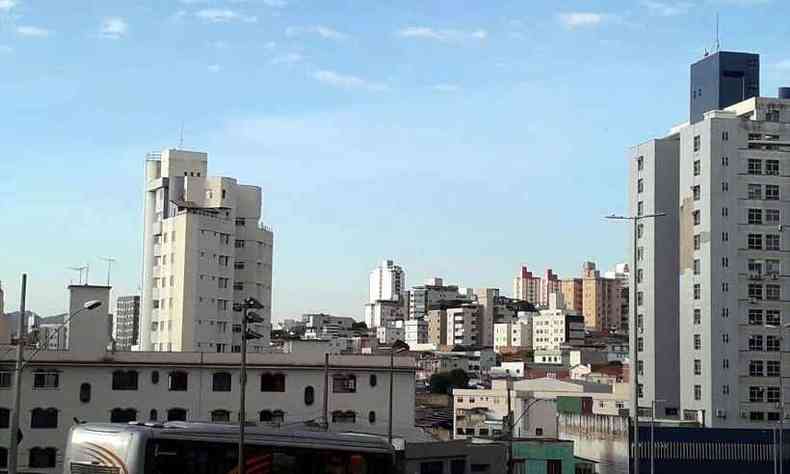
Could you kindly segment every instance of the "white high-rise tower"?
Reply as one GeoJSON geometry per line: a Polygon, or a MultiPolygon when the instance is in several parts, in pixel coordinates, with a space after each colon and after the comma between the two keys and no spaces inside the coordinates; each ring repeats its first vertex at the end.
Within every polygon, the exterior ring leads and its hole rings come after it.
{"type": "Polygon", "coordinates": [[[403,270],[400,266],[394,264],[393,260],[383,260],[381,264],[371,271],[369,281],[369,302],[374,303],[381,300],[394,301],[398,300],[405,286],[405,274],[403,270]]]}
{"type": "Polygon", "coordinates": [[[141,350],[170,351],[237,352],[241,343],[241,303],[250,296],[259,300],[265,307],[256,311],[266,322],[250,326],[252,330],[261,334],[263,338],[249,341],[249,351],[260,351],[268,348],[271,326],[271,297],[273,232],[261,223],[262,193],[260,187],[238,184],[234,178],[207,176],[207,153],[169,149],[159,153],[149,154],[146,161],[144,231],[144,252],[142,307],[139,331],[141,350]]]}

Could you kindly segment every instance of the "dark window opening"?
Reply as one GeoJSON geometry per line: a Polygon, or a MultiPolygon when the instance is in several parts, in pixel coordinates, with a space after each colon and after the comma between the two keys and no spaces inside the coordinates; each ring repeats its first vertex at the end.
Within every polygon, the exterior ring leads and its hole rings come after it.
{"type": "Polygon", "coordinates": [[[168,389],[171,391],[187,391],[188,385],[188,373],[181,371],[174,371],[169,374],[169,380],[168,389]]]}
{"type": "Polygon", "coordinates": [[[261,382],[261,392],[285,392],[285,375],[281,373],[263,373],[260,378],[261,382]]]}

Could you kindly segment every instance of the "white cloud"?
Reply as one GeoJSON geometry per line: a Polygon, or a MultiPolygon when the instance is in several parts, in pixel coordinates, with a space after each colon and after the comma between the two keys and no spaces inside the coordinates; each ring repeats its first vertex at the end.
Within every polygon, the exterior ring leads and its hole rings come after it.
{"type": "Polygon", "coordinates": [[[41,38],[46,38],[51,34],[50,30],[43,28],[32,26],[18,26],[16,29],[17,34],[23,36],[41,38]]]}
{"type": "Polygon", "coordinates": [[[460,86],[456,84],[446,83],[437,84],[432,87],[433,90],[440,92],[457,92],[461,90],[460,86]]]}
{"type": "Polygon", "coordinates": [[[252,23],[257,22],[257,17],[253,16],[247,16],[230,9],[218,9],[210,8],[196,11],[195,16],[202,20],[214,23],[221,23],[235,21],[240,21],[252,23]]]}
{"type": "Polygon", "coordinates": [[[422,26],[409,26],[398,31],[398,35],[405,38],[428,39],[443,42],[459,42],[467,40],[483,40],[487,38],[488,34],[486,30],[478,29],[471,31],[465,31],[453,29],[438,29],[422,26]]]}
{"type": "Polygon", "coordinates": [[[287,54],[280,55],[271,59],[270,62],[272,65],[289,64],[293,64],[301,62],[304,58],[302,54],[296,53],[289,53],[287,54]]]}
{"type": "Polygon", "coordinates": [[[313,77],[320,82],[331,86],[346,89],[359,89],[373,91],[382,91],[387,89],[387,85],[374,82],[352,75],[345,75],[329,70],[319,70],[314,73],[313,77]]]}
{"type": "Polygon", "coordinates": [[[208,71],[214,73],[220,72],[222,68],[221,67],[220,65],[216,64],[212,64],[207,67],[208,71]]]}
{"type": "Polygon", "coordinates": [[[573,29],[580,27],[595,26],[603,22],[606,18],[606,14],[591,12],[568,12],[559,14],[559,20],[566,28],[573,29]]]}
{"type": "Polygon", "coordinates": [[[104,19],[101,25],[100,32],[101,36],[112,39],[118,39],[126,35],[128,31],[128,25],[124,19],[120,17],[110,17],[104,19]]]}
{"type": "Polygon", "coordinates": [[[340,40],[346,39],[348,35],[326,26],[320,25],[313,25],[315,26],[301,27],[288,27],[285,32],[287,36],[293,37],[294,36],[299,36],[305,34],[315,34],[320,36],[325,39],[340,40]]]}
{"type": "Polygon", "coordinates": [[[16,0],[0,0],[0,11],[4,11],[7,12],[11,10],[12,8],[16,6],[16,0]]]}
{"type": "Polygon", "coordinates": [[[693,7],[692,3],[683,1],[677,2],[663,2],[652,0],[646,0],[641,3],[648,9],[651,14],[661,16],[674,16],[686,14],[693,7]]]}

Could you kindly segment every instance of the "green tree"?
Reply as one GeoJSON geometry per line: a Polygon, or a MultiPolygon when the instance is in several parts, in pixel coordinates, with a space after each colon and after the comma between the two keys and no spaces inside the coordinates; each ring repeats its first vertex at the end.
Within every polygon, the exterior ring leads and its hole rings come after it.
{"type": "Polygon", "coordinates": [[[458,389],[468,388],[469,377],[465,371],[461,369],[453,369],[452,371],[437,373],[431,376],[429,383],[431,393],[444,394],[450,394],[453,388],[460,388],[458,389]]]}

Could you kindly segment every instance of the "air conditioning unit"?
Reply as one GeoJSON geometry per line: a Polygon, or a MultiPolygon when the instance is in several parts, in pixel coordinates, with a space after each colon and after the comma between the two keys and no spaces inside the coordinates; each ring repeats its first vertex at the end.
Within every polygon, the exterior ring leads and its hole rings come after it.
{"type": "Polygon", "coordinates": [[[715,412],[715,416],[718,418],[726,418],[726,410],[720,409],[716,409],[715,412]]]}

